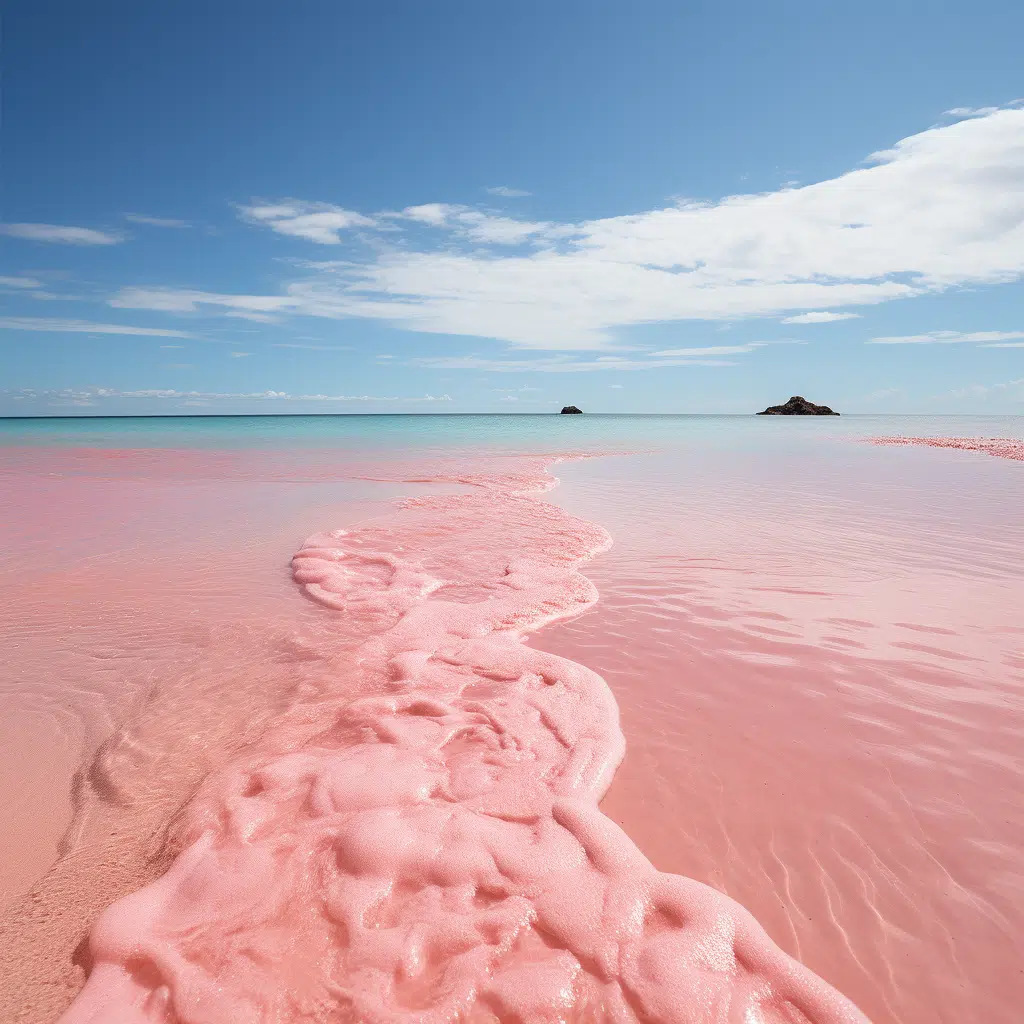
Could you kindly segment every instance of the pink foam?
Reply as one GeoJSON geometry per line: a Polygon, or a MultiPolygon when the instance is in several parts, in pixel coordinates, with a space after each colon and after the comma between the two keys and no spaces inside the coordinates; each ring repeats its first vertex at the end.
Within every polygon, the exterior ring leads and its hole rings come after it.
{"type": "Polygon", "coordinates": [[[598,807],[625,749],[615,702],[603,680],[583,665],[524,645],[531,632],[592,607],[598,594],[578,567],[610,542],[604,531],[522,492],[537,473],[530,464],[487,480],[440,472],[436,481],[481,483],[469,494],[438,494],[408,500],[397,514],[366,525],[312,536],[292,560],[293,577],[341,635],[356,638],[335,672],[292,694],[280,714],[264,718],[259,737],[209,775],[172,827],[167,842],[179,855],[165,875],[107,909],[92,932],[89,982],[62,1019],[67,1024],[341,1020],[386,1022],[509,1021],[851,1022],[865,1020],[848,1000],[780,950],[742,907],[707,885],[658,871],[598,807]]]}
{"type": "Polygon", "coordinates": [[[1012,438],[925,437],[892,436],[869,438],[870,443],[878,445],[898,446],[919,445],[968,451],[977,451],[1003,458],[1024,461],[1024,440],[1012,438]]]}

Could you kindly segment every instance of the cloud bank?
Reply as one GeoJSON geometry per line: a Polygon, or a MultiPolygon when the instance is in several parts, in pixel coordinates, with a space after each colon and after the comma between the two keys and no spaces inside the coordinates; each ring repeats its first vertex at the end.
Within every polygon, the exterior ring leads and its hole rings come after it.
{"type": "Polygon", "coordinates": [[[499,339],[528,350],[596,350],[616,346],[618,329],[658,322],[785,316],[788,322],[819,323],[857,314],[818,312],[937,293],[952,288],[1014,281],[1024,276],[1024,109],[976,110],[960,121],[911,136],[868,158],[865,165],[830,180],[766,193],[740,195],[576,223],[523,221],[488,210],[435,202],[366,216],[328,203],[291,200],[247,206],[239,211],[247,222],[318,245],[351,246],[344,259],[296,265],[305,274],[274,295],[235,295],[166,289],[124,289],[111,302],[122,308],[264,316],[356,317],[382,320],[414,331],[499,339]]]}

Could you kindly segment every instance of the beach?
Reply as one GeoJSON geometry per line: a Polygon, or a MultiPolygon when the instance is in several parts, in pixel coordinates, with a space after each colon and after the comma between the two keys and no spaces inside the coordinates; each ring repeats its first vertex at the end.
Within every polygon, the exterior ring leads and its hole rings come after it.
{"type": "Polygon", "coordinates": [[[850,417],[824,422],[705,416],[357,416],[3,421],[1,435],[4,670],[0,818],[11,839],[0,882],[0,1019],[15,1021],[567,1020],[1010,1022],[1024,994],[1014,951],[1024,905],[1022,783],[1024,534],[1021,417],[850,417]]]}

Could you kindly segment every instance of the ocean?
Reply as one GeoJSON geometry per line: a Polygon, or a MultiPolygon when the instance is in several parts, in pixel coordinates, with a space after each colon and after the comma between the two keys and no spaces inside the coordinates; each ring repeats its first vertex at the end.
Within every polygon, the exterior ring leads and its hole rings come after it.
{"type": "Polygon", "coordinates": [[[10,838],[0,869],[0,1020],[87,1021],[855,1021],[1011,1024],[1024,997],[1016,951],[1024,918],[1024,805],[1020,757],[1024,717],[1024,417],[851,416],[816,418],[553,415],[74,418],[0,421],[0,626],[6,658],[0,678],[0,833],[10,838]],[[945,438],[1004,439],[951,448],[945,438]]]}

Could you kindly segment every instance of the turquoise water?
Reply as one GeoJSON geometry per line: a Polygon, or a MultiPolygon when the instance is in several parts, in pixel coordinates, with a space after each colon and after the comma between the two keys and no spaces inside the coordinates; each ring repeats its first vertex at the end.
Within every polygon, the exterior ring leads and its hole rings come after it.
{"type": "Polygon", "coordinates": [[[728,415],[628,415],[604,414],[576,416],[518,414],[496,415],[393,414],[389,415],[110,417],[0,419],[0,445],[74,445],[103,447],[206,448],[325,448],[340,446],[363,449],[463,450],[467,448],[526,451],[558,451],[602,448],[614,450],[697,444],[715,447],[775,445],[823,438],[848,439],[885,435],[1002,437],[1024,438],[1024,416],[859,415],[823,418],[764,417],[728,415]]]}

